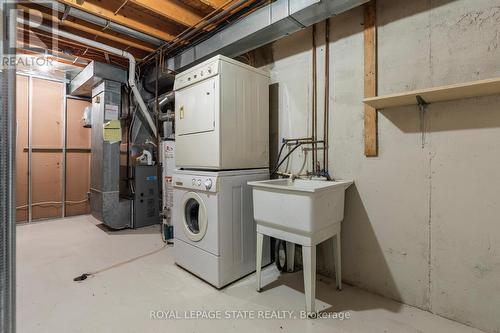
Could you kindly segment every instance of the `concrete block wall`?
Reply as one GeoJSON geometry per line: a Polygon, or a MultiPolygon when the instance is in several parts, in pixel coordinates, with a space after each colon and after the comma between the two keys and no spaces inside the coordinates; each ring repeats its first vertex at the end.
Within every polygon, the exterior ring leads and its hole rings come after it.
{"type": "MultiPolygon", "coordinates": [[[[500,95],[430,105],[425,120],[426,135],[423,149],[419,115],[417,107],[404,107],[379,112],[379,157],[369,158],[364,157],[363,123],[363,9],[357,8],[331,19],[330,30],[330,170],[334,177],[354,179],[355,185],[348,190],[342,237],[344,281],[379,294],[489,332],[500,332],[500,95]]],[[[408,90],[500,76],[500,0],[377,0],[379,74],[378,87],[380,95],[408,90]]],[[[270,71],[272,83],[278,85],[277,110],[280,137],[310,136],[312,86],[311,81],[311,27],[283,39],[254,51],[255,64],[270,71]]],[[[318,74],[318,114],[322,125],[324,40],[324,24],[318,24],[317,44],[318,74]]],[[[304,151],[294,155],[287,168],[294,173],[310,169],[309,157],[304,151]]],[[[326,267],[331,258],[325,255],[318,260],[326,267]]],[[[318,254],[331,252],[324,248],[318,254]]]]}

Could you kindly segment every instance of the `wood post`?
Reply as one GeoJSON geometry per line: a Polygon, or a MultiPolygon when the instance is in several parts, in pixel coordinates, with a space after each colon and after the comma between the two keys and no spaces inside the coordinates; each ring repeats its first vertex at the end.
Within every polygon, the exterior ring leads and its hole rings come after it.
{"type": "MultiPolygon", "coordinates": [[[[364,92],[365,98],[377,96],[377,38],[376,15],[376,0],[372,0],[364,5],[364,92]]],[[[365,105],[364,116],[364,128],[365,150],[365,156],[369,157],[378,156],[377,128],[377,110],[369,105],[365,105]]]]}

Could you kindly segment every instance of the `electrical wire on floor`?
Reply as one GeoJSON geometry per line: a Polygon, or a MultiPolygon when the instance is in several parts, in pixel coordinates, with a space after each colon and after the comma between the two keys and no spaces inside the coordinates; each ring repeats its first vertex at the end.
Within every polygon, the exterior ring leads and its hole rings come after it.
{"type": "MultiPolygon", "coordinates": [[[[43,202],[33,203],[30,205],[35,206],[54,205],[61,205],[62,203],[62,201],[46,201],[48,202],[43,202]]],[[[84,199],[84,200],[75,201],[71,201],[69,200],[65,201],[65,204],[78,204],[90,201],[88,199],[84,199]]],[[[21,209],[29,207],[29,206],[27,203],[26,205],[18,206],[17,205],[16,209],[21,209]]]]}
{"type": "Polygon", "coordinates": [[[84,281],[85,280],[89,277],[93,277],[98,274],[118,267],[135,261],[146,257],[159,252],[163,250],[168,244],[164,244],[161,248],[155,250],[122,262],[117,263],[112,265],[93,272],[90,272],[84,273],[74,278],[73,281],[78,282],[84,281]]]}

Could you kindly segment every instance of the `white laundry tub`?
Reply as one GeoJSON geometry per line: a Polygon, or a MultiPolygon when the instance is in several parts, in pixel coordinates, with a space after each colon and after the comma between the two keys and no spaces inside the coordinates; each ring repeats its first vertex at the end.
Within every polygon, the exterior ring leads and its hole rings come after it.
{"type": "Polygon", "coordinates": [[[353,182],[349,181],[333,181],[276,179],[278,180],[253,181],[247,184],[253,187],[253,196],[254,218],[257,224],[263,225],[306,235],[311,235],[343,220],[345,191],[353,182]]]}

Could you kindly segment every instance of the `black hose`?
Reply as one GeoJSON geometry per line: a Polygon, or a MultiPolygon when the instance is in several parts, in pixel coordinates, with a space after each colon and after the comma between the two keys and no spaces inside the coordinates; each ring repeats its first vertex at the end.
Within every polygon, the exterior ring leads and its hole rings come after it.
{"type": "Polygon", "coordinates": [[[286,142],[283,142],[280,148],[276,162],[276,164],[273,168],[274,171],[276,169],[278,164],[280,160],[281,155],[283,150],[286,145],[286,142]]]}
{"type": "Polygon", "coordinates": [[[279,162],[281,155],[283,150],[286,145],[286,143],[282,143],[281,147],[280,148],[277,160],[279,162]]]}
{"type": "Polygon", "coordinates": [[[299,143],[294,146],[285,156],[282,160],[282,161],[278,163],[278,164],[273,170],[271,174],[272,175],[276,174],[276,173],[281,165],[287,160],[294,151],[302,145],[303,144],[299,142],[299,143]]]}

